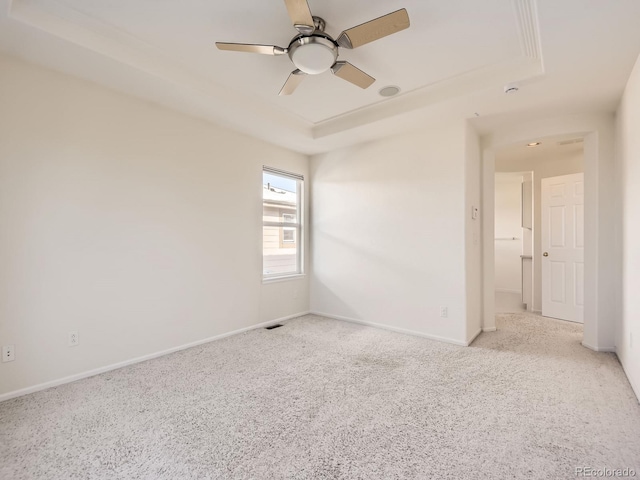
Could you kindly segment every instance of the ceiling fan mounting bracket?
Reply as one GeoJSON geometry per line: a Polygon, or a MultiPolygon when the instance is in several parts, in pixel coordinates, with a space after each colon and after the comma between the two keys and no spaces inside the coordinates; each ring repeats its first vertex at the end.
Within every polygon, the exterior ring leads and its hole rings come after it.
{"type": "Polygon", "coordinates": [[[326,24],[325,20],[320,17],[316,16],[313,16],[314,25],[316,31],[324,32],[325,30],[326,24]]]}
{"type": "Polygon", "coordinates": [[[325,20],[320,17],[313,16],[313,27],[309,25],[301,24],[294,24],[294,28],[303,36],[308,36],[313,34],[316,32],[324,32],[326,25],[325,20]]]}

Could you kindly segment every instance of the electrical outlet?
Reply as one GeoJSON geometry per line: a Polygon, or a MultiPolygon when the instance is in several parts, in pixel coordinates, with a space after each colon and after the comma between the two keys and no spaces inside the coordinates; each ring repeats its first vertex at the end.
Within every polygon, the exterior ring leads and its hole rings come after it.
{"type": "Polygon", "coordinates": [[[2,347],[2,362],[10,362],[15,360],[15,346],[13,345],[6,345],[2,347]]]}
{"type": "Polygon", "coordinates": [[[79,339],[78,332],[76,331],[70,331],[68,335],[68,346],[77,346],[79,343],[79,339]]]}
{"type": "Polygon", "coordinates": [[[440,317],[445,318],[449,317],[448,316],[448,307],[444,306],[441,306],[440,309],[440,317]]]}

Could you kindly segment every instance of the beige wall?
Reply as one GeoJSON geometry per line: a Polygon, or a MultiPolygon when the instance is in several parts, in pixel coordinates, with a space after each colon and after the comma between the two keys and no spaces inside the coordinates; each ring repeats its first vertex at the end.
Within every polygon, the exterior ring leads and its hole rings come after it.
{"type": "Polygon", "coordinates": [[[0,55],[0,344],[15,344],[16,361],[0,364],[0,395],[115,364],[308,310],[308,279],[271,284],[262,284],[262,164],[308,176],[307,157],[58,73],[0,55]],[[81,345],[71,348],[66,345],[70,330],[78,330],[81,345]]]}
{"type": "Polygon", "coordinates": [[[563,153],[561,146],[556,152],[540,158],[513,159],[503,155],[498,152],[496,156],[496,172],[518,172],[533,171],[534,225],[533,257],[533,276],[534,280],[533,311],[542,311],[542,266],[541,207],[541,180],[545,178],[583,172],[584,168],[584,155],[582,150],[563,153]]]}
{"type": "MultiPolygon", "coordinates": [[[[312,311],[374,324],[465,344],[480,318],[478,306],[474,318],[467,324],[467,300],[466,272],[479,267],[479,245],[474,244],[473,235],[479,236],[479,226],[466,224],[472,202],[479,201],[479,151],[466,163],[467,152],[473,155],[474,132],[467,137],[467,125],[463,122],[392,137],[312,157],[312,311]],[[440,306],[448,306],[448,318],[440,318],[440,306]],[[469,232],[472,248],[468,250],[465,239],[469,232]],[[465,180],[466,169],[472,167],[469,178],[465,180]],[[467,183],[475,187],[475,191],[467,190],[467,183]]],[[[469,298],[479,303],[481,283],[471,276],[474,290],[469,298]]]]}
{"type": "Polygon", "coordinates": [[[465,224],[465,279],[466,297],[465,312],[467,321],[466,328],[466,341],[470,342],[480,333],[482,326],[482,261],[481,236],[482,200],[481,195],[482,177],[481,172],[482,166],[479,136],[473,126],[467,123],[464,130],[465,140],[464,160],[465,180],[465,199],[463,211],[461,214],[465,224]],[[477,208],[477,216],[473,219],[472,212],[473,207],[477,208]]]}
{"type": "Polygon", "coordinates": [[[619,235],[619,265],[622,271],[621,287],[617,290],[622,293],[617,299],[620,303],[620,321],[616,337],[616,349],[618,356],[637,395],[640,399],[640,304],[637,298],[640,290],[640,134],[640,56],[628,82],[616,117],[617,140],[617,159],[620,200],[618,206],[619,214],[615,217],[621,220],[619,235]]]}

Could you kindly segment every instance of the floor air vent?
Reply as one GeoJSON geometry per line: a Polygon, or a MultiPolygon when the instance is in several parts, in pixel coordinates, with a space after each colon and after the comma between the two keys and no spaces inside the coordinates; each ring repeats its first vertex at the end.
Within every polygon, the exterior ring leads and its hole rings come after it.
{"type": "Polygon", "coordinates": [[[281,324],[276,324],[269,326],[265,327],[265,329],[269,330],[281,327],[284,326],[281,324]]]}

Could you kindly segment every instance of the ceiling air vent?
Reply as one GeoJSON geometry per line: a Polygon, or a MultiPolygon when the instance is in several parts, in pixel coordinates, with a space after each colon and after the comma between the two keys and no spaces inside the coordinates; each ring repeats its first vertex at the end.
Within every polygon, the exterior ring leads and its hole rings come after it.
{"type": "Polygon", "coordinates": [[[583,143],[583,138],[575,138],[577,139],[573,139],[565,140],[557,142],[558,147],[559,146],[562,146],[574,144],[583,143]]]}

